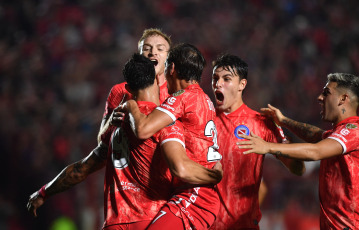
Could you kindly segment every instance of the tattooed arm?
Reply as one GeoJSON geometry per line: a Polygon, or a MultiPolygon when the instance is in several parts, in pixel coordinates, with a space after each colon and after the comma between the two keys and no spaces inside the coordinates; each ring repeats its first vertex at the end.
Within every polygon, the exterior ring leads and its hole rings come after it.
{"type": "Polygon", "coordinates": [[[263,114],[267,116],[272,118],[277,124],[288,129],[300,138],[307,142],[311,143],[315,143],[320,141],[321,139],[322,141],[322,136],[323,130],[315,126],[308,124],[295,121],[283,115],[280,110],[268,104],[268,108],[262,108],[261,110],[263,114]]]}
{"type": "Polygon", "coordinates": [[[251,133],[251,136],[241,135],[237,135],[248,140],[244,141],[237,142],[238,147],[241,149],[246,149],[245,154],[253,153],[262,154],[270,153],[276,156],[302,160],[307,161],[314,161],[328,158],[339,155],[343,154],[343,148],[339,142],[335,140],[328,138],[324,139],[317,143],[296,143],[290,144],[270,143],[265,141],[255,134],[251,133]]]}
{"type": "Polygon", "coordinates": [[[101,145],[101,144],[93,150],[88,156],[81,160],[65,167],[53,180],[44,186],[40,190],[33,193],[30,197],[27,206],[28,210],[36,217],[37,215],[36,210],[43,205],[45,199],[51,196],[64,191],[83,181],[87,176],[96,171],[104,167],[106,162],[107,146],[101,145]]]}

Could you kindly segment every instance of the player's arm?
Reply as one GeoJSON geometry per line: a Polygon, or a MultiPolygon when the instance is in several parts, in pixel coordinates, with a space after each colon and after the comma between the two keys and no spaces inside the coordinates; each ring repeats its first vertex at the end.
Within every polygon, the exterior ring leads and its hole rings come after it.
{"type": "Polygon", "coordinates": [[[125,103],[124,109],[128,111],[130,119],[132,129],[133,129],[136,136],[140,139],[146,139],[150,137],[160,130],[173,122],[171,117],[165,113],[156,109],[152,111],[147,117],[145,114],[141,113],[136,102],[134,100],[130,100],[125,103]]]}
{"type": "Polygon", "coordinates": [[[259,204],[260,206],[263,202],[267,194],[268,190],[268,189],[265,182],[264,182],[262,178],[261,184],[260,182],[258,197],[259,204]]]}
{"type": "Polygon", "coordinates": [[[104,116],[101,122],[100,129],[98,133],[97,138],[98,143],[102,142],[101,141],[101,137],[105,132],[106,134],[106,132],[109,127],[111,119],[110,119],[113,113],[110,115],[108,115],[104,116]]]}
{"type": "Polygon", "coordinates": [[[308,124],[296,121],[289,118],[283,115],[280,110],[268,104],[268,108],[262,108],[261,110],[263,114],[267,116],[272,118],[278,125],[285,127],[288,129],[300,138],[307,142],[312,143],[316,143],[323,139],[322,138],[323,130],[318,127],[308,124]]]}
{"type": "Polygon", "coordinates": [[[37,218],[37,209],[42,206],[45,200],[46,199],[56,194],[64,191],[83,181],[87,176],[96,171],[104,167],[106,162],[107,146],[103,145],[99,145],[85,158],[66,167],[50,182],[42,187],[39,191],[34,192],[30,197],[27,206],[28,210],[37,218]]]}
{"type": "Polygon", "coordinates": [[[222,166],[219,161],[213,169],[209,169],[195,162],[188,158],[186,151],[182,144],[178,142],[174,141],[170,141],[161,145],[161,151],[168,164],[170,170],[173,175],[179,178],[183,181],[192,184],[202,185],[207,184],[216,184],[220,182],[222,178],[223,174],[222,166]]]}
{"type": "Polygon", "coordinates": [[[328,138],[324,139],[317,143],[298,143],[288,144],[270,143],[265,141],[256,135],[251,132],[251,136],[243,135],[238,135],[248,140],[236,143],[240,149],[250,149],[246,151],[245,150],[244,154],[255,153],[259,154],[263,154],[270,153],[277,156],[308,161],[314,161],[328,158],[339,155],[343,153],[343,148],[339,142],[335,140],[328,138]]]}
{"type": "Polygon", "coordinates": [[[276,156],[278,160],[280,160],[283,165],[292,173],[298,176],[302,176],[305,172],[306,170],[304,162],[301,160],[293,159],[281,156],[276,156]]]}

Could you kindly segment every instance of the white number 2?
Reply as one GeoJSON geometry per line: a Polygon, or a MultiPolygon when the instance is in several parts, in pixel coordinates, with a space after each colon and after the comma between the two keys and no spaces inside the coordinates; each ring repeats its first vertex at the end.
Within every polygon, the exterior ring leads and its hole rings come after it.
{"type": "Polygon", "coordinates": [[[222,159],[222,158],[221,154],[217,151],[219,147],[217,143],[217,132],[215,124],[212,119],[206,125],[204,135],[205,133],[205,136],[213,137],[212,142],[213,140],[213,145],[208,148],[207,159],[208,162],[218,161],[222,159]]]}

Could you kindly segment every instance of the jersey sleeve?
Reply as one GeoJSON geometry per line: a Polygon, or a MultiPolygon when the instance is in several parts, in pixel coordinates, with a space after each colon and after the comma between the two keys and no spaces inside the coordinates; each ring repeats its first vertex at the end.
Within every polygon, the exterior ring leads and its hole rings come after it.
{"type": "Polygon", "coordinates": [[[285,143],[288,141],[283,131],[283,129],[272,120],[270,119],[266,119],[265,122],[265,126],[266,126],[268,131],[268,135],[266,135],[266,140],[267,142],[278,143],[285,143]]]}
{"type": "Polygon", "coordinates": [[[183,101],[185,101],[185,95],[186,95],[184,90],[182,90],[170,96],[165,100],[163,104],[156,108],[157,109],[165,113],[172,118],[173,121],[177,120],[178,118],[183,116],[184,112],[184,105],[183,101]]]}
{"type": "Polygon", "coordinates": [[[158,142],[162,145],[167,142],[171,141],[175,141],[179,142],[185,149],[185,145],[184,132],[183,126],[180,121],[176,121],[164,128],[159,132],[158,138],[158,142]]]}
{"type": "Polygon", "coordinates": [[[104,117],[110,115],[113,111],[120,103],[128,100],[132,97],[130,93],[125,90],[125,86],[124,88],[125,83],[120,83],[122,84],[118,84],[112,87],[109,93],[108,97],[106,101],[105,110],[103,116],[104,117]]]}
{"type": "Polygon", "coordinates": [[[356,140],[358,140],[359,138],[359,129],[357,128],[351,129],[353,128],[348,128],[345,126],[341,126],[336,129],[331,133],[328,131],[323,134],[323,136],[328,136],[326,137],[335,140],[339,142],[343,148],[343,154],[349,153],[350,152],[354,150],[358,150],[358,145],[356,140]]]}

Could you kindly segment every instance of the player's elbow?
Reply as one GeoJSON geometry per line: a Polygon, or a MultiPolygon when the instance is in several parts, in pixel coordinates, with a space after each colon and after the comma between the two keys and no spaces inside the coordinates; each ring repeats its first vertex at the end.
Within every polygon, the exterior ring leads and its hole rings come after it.
{"type": "Polygon", "coordinates": [[[185,166],[185,164],[177,163],[171,170],[172,175],[176,177],[185,182],[191,183],[192,182],[191,178],[192,179],[191,175],[189,171],[185,166]]]}
{"type": "Polygon", "coordinates": [[[152,133],[150,129],[143,125],[138,125],[135,130],[135,134],[137,138],[142,139],[147,139],[151,137],[154,133],[152,133]]]}

